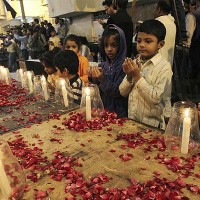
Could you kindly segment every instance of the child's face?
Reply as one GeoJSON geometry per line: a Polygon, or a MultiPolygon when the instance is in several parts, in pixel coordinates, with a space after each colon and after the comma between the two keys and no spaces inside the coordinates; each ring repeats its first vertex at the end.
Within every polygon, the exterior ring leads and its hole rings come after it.
{"type": "Polygon", "coordinates": [[[62,73],[58,67],[56,67],[58,76],[61,78],[67,78],[68,77],[68,73],[67,70],[64,70],[62,73]]]}
{"type": "Polygon", "coordinates": [[[108,57],[111,61],[115,61],[114,60],[117,55],[118,51],[118,45],[116,40],[116,36],[114,35],[113,35],[109,36],[109,37],[104,45],[105,52],[108,57]]]}
{"type": "Polygon", "coordinates": [[[69,41],[66,41],[65,49],[67,50],[71,50],[75,52],[76,53],[80,52],[79,51],[78,46],[75,41],[67,40],[69,41]]]}
{"type": "Polygon", "coordinates": [[[164,41],[160,41],[159,43],[157,37],[151,34],[148,34],[143,32],[139,32],[138,34],[137,41],[137,49],[138,53],[142,56],[143,59],[149,59],[151,58],[158,53],[158,50],[164,46],[164,41]]]}
{"type": "Polygon", "coordinates": [[[45,67],[44,69],[47,74],[50,75],[54,74],[56,71],[54,68],[50,67],[45,67]]]}

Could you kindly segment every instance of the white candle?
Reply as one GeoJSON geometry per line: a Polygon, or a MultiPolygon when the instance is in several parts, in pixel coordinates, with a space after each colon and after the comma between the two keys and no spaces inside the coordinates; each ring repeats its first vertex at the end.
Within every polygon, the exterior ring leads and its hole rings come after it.
{"type": "Polygon", "coordinates": [[[32,92],[33,94],[33,85],[32,78],[32,74],[29,70],[27,73],[28,82],[30,95],[32,92]]]}
{"type": "Polygon", "coordinates": [[[47,84],[46,79],[43,75],[41,78],[41,83],[44,94],[44,97],[46,101],[47,101],[49,97],[47,88],[47,84]]]}
{"type": "Polygon", "coordinates": [[[65,80],[61,80],[61,88],[64,102],[65,107],[68,107],[69,106],[68,97],[67,91],[65,85],[65,80]]]}
{"type": "Polygon", "coordinates": [[[85,89],[86,97],[86,120],[91,120],[91,104],[90,89],[88,88],[85,89]]]}
{"type": "Polygon", "coordinates": [[[186,154],[188,153],[189,146],[190,134],[191,122],[191,118],[189,116],[189,109],[186,109],[184,115],[185,113],[185,116],[183,120],[183,125],[182,140],[181,149],[181,153],[186,154]]]}
{"type": "Polygon", "coordinates": [[[9,72],[7,68],[2,68],[3,76],[4,74],[4,79],[6,83],[6,85],[9,85],[9,72]]]}
{"type": "Polygon", "coordinates": [[[22,87],[23,89],[25,87],[24,74],[24,73],[23,69],[19,69],[19,73],[22,87]]]}
{"type": "Polygon", "coordinates": [[[4,166],[2,162],[3,156],[2,157],[2,152],[0,152],[0,187],[2,192],[3,198],[8,199],[9,199],[9,197],[11,193],[11,187],[7,176],[5,171],[4,166]]]}

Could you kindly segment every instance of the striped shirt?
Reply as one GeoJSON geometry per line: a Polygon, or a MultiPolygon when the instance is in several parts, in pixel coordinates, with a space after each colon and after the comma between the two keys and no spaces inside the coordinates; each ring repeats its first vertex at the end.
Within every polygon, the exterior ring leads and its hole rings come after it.
{"type": "Polygon", "coordinates": [[[83,83],[81,79],[80,79],[78,75],[75,76],[75,77],[69,80],[70,84],[70,87],[72,88],[67,88],[69,97],[73,100],[73,102],[80,105],[82,95],[82,91],[83,83]]]}
{"type": "Polygon", "coordinates": [[[172,72],[170,63],[163,58],[159,52],[152,58],[146,62],[141,66],[141,73],[140,71],[142,77],[135,83],[133,79],[132,83],[128,81],[126,75],[119,87],[120,92],[122,96],[129,96],[128,105],[128,117],[146,124],[156,127],[160,126],[161,128],[165,128],[164,121],[164,111],[165,101],[166,97],[171,97],[171,82],[172,72]]]}

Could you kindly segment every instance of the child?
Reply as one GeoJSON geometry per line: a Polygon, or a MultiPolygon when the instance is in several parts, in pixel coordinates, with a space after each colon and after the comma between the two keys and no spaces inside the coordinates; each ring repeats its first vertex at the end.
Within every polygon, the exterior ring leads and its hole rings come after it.
{"type": "Polygon", "coordinates": [[[165,98],[171,96],[171,82],[172,72],[170,63],[165,60],[158,51],[164,46],[164,42],[166,31],[164,25],[160,22],[156,20],[146,20],[140,27],[138,32],[137,43],[137,51],[139,52],[139,56],[136,60],[126,59],[123,66],[123,71],[127,74],[119,88],[121,95],[125,96],[129,96],[129,104],[128,117],[135,120],[157,127],[161,128],[165,128],[163,113],[164,108],[165,104],[165,98]]]}
{"type": "Polygon", "coordinates": [[[46,52],[40,59],[39,59],[44,67],[45,72],[48,74],[47,81],[49,83],[49,87],[53,93],[55,90],[55,82],[59,77],[57,70],[54,65],[53,63],[53,59],[56,54],[57,53],[59,52],[59,48],[55,48],[51,51],[46,52]]]}
{"type": "Polygon", "coordinates": [[[101,63],[101,67],[92,67],[89,73],[89,76],[96,79],[101,93],[103,103],[105,108],[112,112],[116,112],[118,115],[118,117],[127,117],[128,105],[128,101],[127,97],[121,96],[119,90],[119,86],[125,76],[122,67],[123,62],[126,55],[126,41],[125,36],[122,30],[118,27],[114,25],[109,25],[104,31],[102,37],[102,48],[106,57],[106,62],[101,63]]]}
{"type": "Polygon", "coordinates": [[[80,104],[81,100],[82,92],[82,85],[83,85],[82,81],[79,77],[78,72],[79,65],[79,61],[78,57],[76,53],[70,50],[66,50],[58,52],[54,58],[54,65],[56,66],[60,78],[63,78],[68,81],[68,79],[71,87],[71,90],[68,91],[72,93],[68,95],[71,96],[76,104],[80,104]]]}
{"type": "Polygon", "coordinates": [[[65,40],[64,45],[66,50],[71,50],[75,52],[78,56],[79,60],[79,65],[78,74],[83,82],[86,83],[88,83],[88,77],[87,73],[89,65],[89,63],[88,59],[84,56],[83,57],[80,53],[81,47],[81,42],[79,37],[75,35],[71,34],[67,36],[65,40]]]}

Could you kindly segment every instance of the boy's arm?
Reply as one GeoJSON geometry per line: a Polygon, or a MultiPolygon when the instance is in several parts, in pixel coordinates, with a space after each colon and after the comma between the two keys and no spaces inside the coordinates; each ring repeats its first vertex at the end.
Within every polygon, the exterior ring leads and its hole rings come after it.
{"type": "Polygon", "coordinates": [[[120,94],[125,97],[128,96],[131,91],[134,84],[134,80],[131,78],[130,78],[126,75],[123,80],[119,87],[120,94]]]}
{"type": "Polygon", "coordinates": [[[151,83],[148,83],[145,78],[141,77],[135,84],[135,86],[139,91],[140,95],[144,96],[146,100],[147,101],[152,104],[158,104],[161,100],[167,88],[171,87],[171,79],[172,75],[171,66],[169,65],[170,66],[164,69],[160,72],[154,85],[151,85],[151,83]]]}

